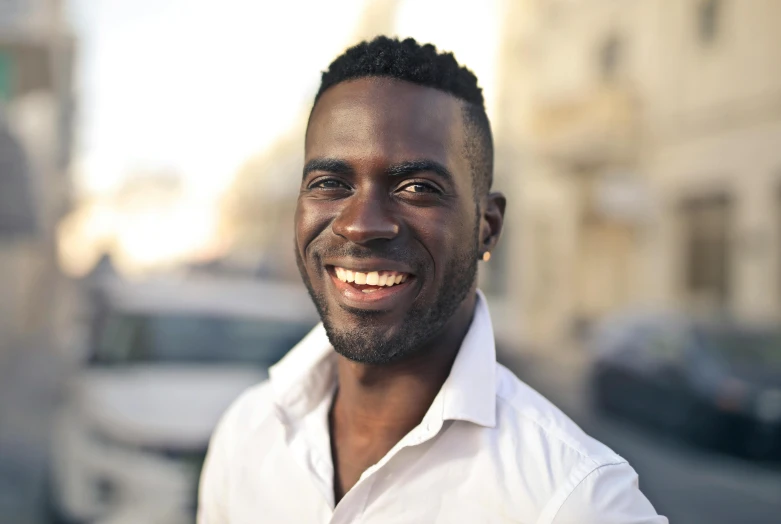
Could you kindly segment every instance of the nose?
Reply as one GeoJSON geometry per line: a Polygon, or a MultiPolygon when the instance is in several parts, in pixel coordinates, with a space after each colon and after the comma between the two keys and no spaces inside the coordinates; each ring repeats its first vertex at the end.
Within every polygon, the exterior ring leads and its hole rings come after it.
{"type": "Polygon", "coordinates": [[[390,240],[398,236],[400,229],[399,223],[388,208],[387,196],[378,194],[380,191],[371,191],[362,195],[359,193],[352,196],[344,201],[344,207],[331,225],[334,233],[352,242],[359,244],[365,244],[375,240],[390,240]]]}

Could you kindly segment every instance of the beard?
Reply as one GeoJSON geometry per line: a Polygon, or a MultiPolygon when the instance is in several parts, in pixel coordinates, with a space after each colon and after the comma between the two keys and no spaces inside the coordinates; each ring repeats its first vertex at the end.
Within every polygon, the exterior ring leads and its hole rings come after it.
{"type": "Polygon", "coordinates": [[[474,284],[477,272],[479,218],[472,235],[472,240],[468,245],[471,249],[458,250],[448,262],[441,279],[442,284],[436,292],[433,306],[414,304],[407,312],[398,330],[389,330],[382,320],[383,312],[342,307],[356,319],[355,327],[348,329],[334,324],[326,297],[315,291],[298,249],[296,249],[296,260],[303,281],[318,311],[330,342],[337,353],[353,361],[366,364],[381,365],[400,360],[421,350],[441,331],[468,295],[474,284]]]}

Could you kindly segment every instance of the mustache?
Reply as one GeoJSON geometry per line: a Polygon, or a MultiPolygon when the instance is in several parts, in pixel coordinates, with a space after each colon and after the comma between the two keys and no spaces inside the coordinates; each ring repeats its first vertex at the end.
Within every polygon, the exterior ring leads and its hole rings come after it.
{"type": "Polygon", "coordinates": [[[320,261],[325,258],[351,258],[358,259],[381,258],[390,261],[406,264],[412,267],[416,267],[416,258],[413,251],[407,247],[403,246],[379,246],[374,248],[354,244],[342,246],[330,246],[324,247],[313,253],[314,257],[320,261]]]}

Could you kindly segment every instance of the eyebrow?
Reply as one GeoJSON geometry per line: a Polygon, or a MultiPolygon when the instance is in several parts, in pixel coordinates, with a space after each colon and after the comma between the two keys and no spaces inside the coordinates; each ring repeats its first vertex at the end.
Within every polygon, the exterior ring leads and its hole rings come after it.
{"type": "MultiPolygon", "coordinates": [[[[420,160],[403,162],[391,165],[385,170],[385,174],[390,177],[402,177],[428,171],[436,174],[451,184],[454,179],[452,173],[442,164],[436,161],[425,159],[427,160],[420,160]]],[[[343,175],[347,176],[354,175],[354,170],[346,161],[335,159],[324,158],[310,160],[305,166],[303,170],[303,177],[314,171],[320,171],[343,175]]]]}
{"type": "Polygon", "coordinates": [[[452,184],[453,180],[453,176],[449,170],[441,163],[431,160],[418,160],[395,164],[389,167],[386,171],[386,175],[393,177],[401,177],[427,171],[432,172],[452,184]]]}
{"type": "Polygon", "coordinates": [[[343,175],[351,175],[355,172],[347,162],[341,160],[324,158],[325,159],[315,159],[311,160],[304,166],[302,178],[304,178],[310,173],[314,171],[320,171],[343,175]]]}

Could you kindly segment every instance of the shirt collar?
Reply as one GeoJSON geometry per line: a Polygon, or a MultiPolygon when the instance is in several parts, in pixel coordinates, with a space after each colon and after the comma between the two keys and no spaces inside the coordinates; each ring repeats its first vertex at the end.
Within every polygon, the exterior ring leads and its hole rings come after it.
{"type": "MultiPolygon", "coordinates": [[[[426,418],[465,420],[487,427],[495,427],[496,363],[495,343],[490,315],[484,295],[478,289],[475,311],[471,324],[452,367],[451,371],[426,418]]],[[[313,410],[325,397],[334,391],[336,384],[336,357],[322,324],[318,325],[281,360],[269,369],[272,393],[278,415],[282,417],[301,418],[313,410]]]]}
{"type": "Polygon", "coordinates": [[[465,420],[487,427],[494,427],[496,416],[496,354],[492,323],[486,300],[482,292],[478,290],[474,315],[469,329],[463,341],[450,373],[442,387],[443,401],[443,419],[465,420]]]}
{"type": "Polygon", "coordinates": [[[324,326],[320,323],[295,346],[276,364],[269,369],[269,376],[273,399],[278,412],[290,417],[299,418],[310,412],[327,395],[335,389],[337,376],[336,367],[336,355],[327,337],[324,326]]]}

